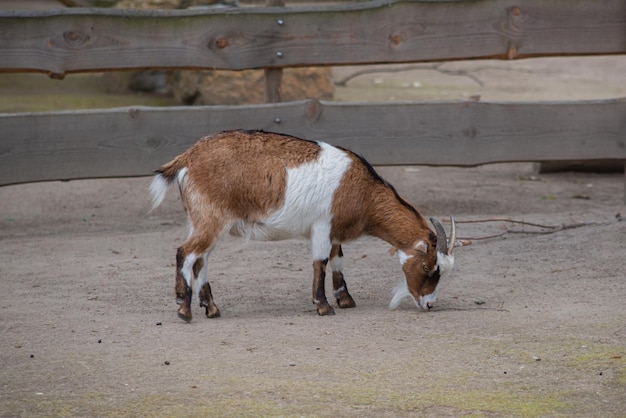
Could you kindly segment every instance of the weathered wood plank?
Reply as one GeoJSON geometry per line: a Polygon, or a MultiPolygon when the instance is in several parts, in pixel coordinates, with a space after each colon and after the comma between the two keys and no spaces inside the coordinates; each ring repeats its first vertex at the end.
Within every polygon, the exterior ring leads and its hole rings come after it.
{"type": "Polygon", "coordinates": [[[626,53],[626,3],[622,0],[599,0],[573,3],[569,0],[482,0],[432,1],[379,0],[339,6],[243,8],[218,11],[137,11],[103,9],[73,9],[33,12],[0,12],[0,71],[41,71],[60,77],[67,72],[138,68],[193,68],[240,69],[297,66],[408,62],[476,58],[511,58],[548,55],[626,53]]]}
{"type": "Polygon", "coordinates": [[[485,103],[477,102],[382,104],[355,104],[309,101],[262,105],[161,108],[121,108],[112,110],[0,115],[0,185],[50,180],[147,175],[201,137],[212,132],[231,129],[260,129],[286,133],[309,139],[322,140],[352,149],[377,165],[401,165],[408,164],[469,166],[495,162],[597,159],[626,159],[626,99],[601,101],[554,103],[485,103]]]}

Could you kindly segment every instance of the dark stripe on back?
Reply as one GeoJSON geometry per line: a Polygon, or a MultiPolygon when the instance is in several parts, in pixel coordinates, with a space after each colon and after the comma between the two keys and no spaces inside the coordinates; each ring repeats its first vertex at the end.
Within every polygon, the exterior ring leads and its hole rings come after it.
{"type": "Polygon", "coordinates": [[[240,132],[251,135],[258,134],[269,134],[278,136],[287,139],[291,140],[307,142],[313,144],[318,145],[318,142],[316,141],[300,138],[292,135],[281,133],[265,131],[266,130],[250,130],[241,129],[233,131],[224,131],[221,133],[236,132],[240,132]]]}
{"type": "Polygon", "coordinates": [[[375,181],[388,187],[394,194],[398,201],[412,212],[416,217],[421,218],[421,215],[417,211],[414,206],[404,200],[397,192],[394,186],[390,183],[385,180],[378,174],[374,168],[365,158],[358,154],[354,152],[347,149],[341,147],[337,147],[353,155],[365,166],[372,177],[375,181]]]}

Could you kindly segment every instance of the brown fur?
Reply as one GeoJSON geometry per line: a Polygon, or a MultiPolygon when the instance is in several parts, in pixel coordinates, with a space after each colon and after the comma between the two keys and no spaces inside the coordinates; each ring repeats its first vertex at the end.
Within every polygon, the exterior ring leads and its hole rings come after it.
{"type": "Polygon", "coordinates": [[[171,181],[175,178],[177,171],[184,167],[193,167],[188,173],[182,199],[194,226],[194,233],[189,244],[185,244],[185,252],[201,253],[211,246],[214,240],[228,223],[235,219],[243,219],[253,222],[280,208],[284,200],[287,168],[295,167],[317,158],[321,148],[315,143],[278,134],[262,132],[233,131],[225,132],[203,138],[158,171],[171,181]],[[254,157],[263,154],[263,159],[254,157]]]}
{"type": "Polygon", "coordinates": [[[333,216],[331,234],[333,241],[345,242],[357,238],[363,234],[375,236],[389,243],[395,248],[400,249],[409,255],[413,255],[427,262],[428,266],[432,268],[436,265],[436,236],[429,227],[426,221],[413,206],[400,197],[393,187],[380,178],[368,164],[359,157],[351,153],[354,162],[335,194],[332,209],[333,216]],[[415,251],[415,245],[420,239],[428,244],[428,253],[424,255],[415,251]]]}

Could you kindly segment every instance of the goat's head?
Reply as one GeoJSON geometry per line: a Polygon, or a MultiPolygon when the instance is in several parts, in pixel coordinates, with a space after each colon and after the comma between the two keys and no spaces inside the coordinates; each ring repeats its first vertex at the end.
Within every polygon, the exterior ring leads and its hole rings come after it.
{"type": "Polygon", "coordinates": [[[451,223],[451,229],[449,241],[446,235],[445,229],[437,219],[429,218],[436,231],[436,241],[432,242],[420,239],[411,247],[407,249],[397,249],[406,280],[396,286],[392,292],[392,298],[389,307],[395,309],[405,297],[411,297],[419,308],[429,311],[435,303],[440,283],[440,278],[452,270],[454,263],[454,251],[456,236],[454,217],[450,217],[451,223]]]}

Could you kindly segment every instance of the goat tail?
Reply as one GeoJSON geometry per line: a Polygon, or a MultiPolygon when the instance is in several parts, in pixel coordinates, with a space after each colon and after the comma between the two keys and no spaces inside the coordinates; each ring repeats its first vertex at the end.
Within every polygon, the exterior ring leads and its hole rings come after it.
{"type": "Polygon", "coordinates": [[[184,163],[180,157],[178,157],[161,167],[155,171],[155,175],[150,185],[149,190],[152,202],[152,206],[150,212],[159,206],[163,201],[169,188],[175,180],[177,180],[182,191],[182,186],[188,169],[184,167],[184,163]]]}

